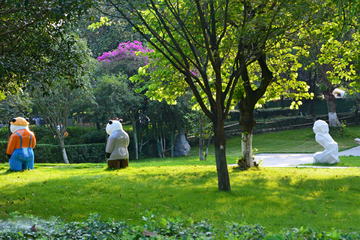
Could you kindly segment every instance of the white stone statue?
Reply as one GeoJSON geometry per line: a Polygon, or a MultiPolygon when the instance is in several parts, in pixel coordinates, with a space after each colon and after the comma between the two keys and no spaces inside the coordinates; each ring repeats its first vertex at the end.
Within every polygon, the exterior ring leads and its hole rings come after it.
{"type": "Polygon", "coordinates": [[[313,129],[314,133],[316,134],[315,139],[318,143],[324,147],[326,149],[322,152],[318,152],[314,154],[314,163],[327,163],[332,164],[340,162],[339,158],[338,157],[338,145],[329,134],[329,129],[328,125],[325,121],[321,120],[317,120],[314,124],[313,129]]]}

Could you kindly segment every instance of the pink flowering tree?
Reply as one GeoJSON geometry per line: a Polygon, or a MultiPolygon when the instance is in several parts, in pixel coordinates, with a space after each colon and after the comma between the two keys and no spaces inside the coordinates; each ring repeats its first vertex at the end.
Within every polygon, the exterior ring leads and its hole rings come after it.
{"type": "Polygon", "coordinates": [[[96,97],[99,108],[109,104],[112,100],[112,111],[105,110],[104,114],[98,114],[102,111],[98,109],[94,118],[97,122],[104,118],[108,119],[111,116],[116,116],[132,122],[135,154],[135,159],[138,159],[138,154],[139,150],[138,143],[138,132],[139,124],[138,124],[140,112],[144,107],[145,99],[147,98],[144,94],[135,93],[135,89],[138,88],[138,84],[133,84],[128,78],[138,73],[138,69],[148,64],[149,62],[147,53],[152,51],[150,48],[144,47],[140,41],[126,42],[120,43],[117,49],[104,53],[97,59],[100,65],[99,73],[100,77],[97,84],[97,88],[106,86],[110,92],[114,92],[114,89],[121,85],[123,89],[120,94],[117,94],[113,97],[104,97],[104,92],[101,88],[96,97]],[[108,82],[110,78],[114,82],[108,82]],[[103,103],[104,99],[107,104],[103,103]]]}
{"type": "Polygon", "coordinates": [[[126,73],[129,77],[137,74],[138,69],[148,64],[149,62],[148,57],[146,53],[154,51],[147,47],[144,47],[140,41],[136,41],[132,42],[128,41],[129,42],[124,42],[119,44],[118,48],[112,51],[107,52],[103,53],[99,58],[98,56],[98,62],[102,63],[103,68],[109,74],[114,74],[120,72],[126,73]]]}

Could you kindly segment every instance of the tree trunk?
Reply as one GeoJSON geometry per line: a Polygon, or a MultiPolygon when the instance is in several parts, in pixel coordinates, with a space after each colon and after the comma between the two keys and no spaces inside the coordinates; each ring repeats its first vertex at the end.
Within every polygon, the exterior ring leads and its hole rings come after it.
{"type": "Polygon", "coordinates": [[[241,144],[242,152],[242,156],[246,159],[247,167],[253,167],[254,165],[254,159],[252,151],[252,143],[253,135],[252,131],[250,132],[242,132],[242,139],[241,144]]]}
{"type": "Polygon", "coordinates": [[[137,131],[137,127],[136,120],[133,118],[131,118],[133,130],[134,145],[135,149],[135,159],[138,160],[138,152],[139,154],[138,148],[138,144],[137,131]]]}
{"type": "Polygon", "coordinates": [[[324,86],[322,92],[326,101],[328,110],[329,124],[330,127],[342,127],[342,125],[339,121],[336,112],[336,99],[333,93],[334,89],[335,89],[333,85],[328,80],[326,72],[330,70],[331,66],[328,64],[324,64],[320,66],[321,70],[321,81],[324,86]]]}
{"type": "Polygon", "coordinates": [[[241,125],[242,129],[242,135],[241,144],[242,152],[242,156],[245,160],[247,167],[253,167],[254,165],[254,160],[252,151],[252,147],[253,129],[256,125],[256,123],[253,117],[253,113],[254,107],[251,107],[252,104],[246,104],[246,99],[242,101],[241,101],[239,105],[240,107],[240,112],[241,112],[239,124],[241,125]]]}
{"type": "Polygon", "coordinates": [[[200,161],[203,161],[204,159],[203,154],[204,156],[203,149],[204,142],[203,139],[203,125],[202,121],[203,121],[202,117],[202,113],[200,113],[200,118],[199,135],[199,157],[200,161]]]}
{"type": "Polygon", "coordinates": [[[219,191],[231,191],[230,181],[228,172],[228,168],[226,158],[226,140],[224,128],[224,122],[219,120],[218,124],[214,123],[214,130],[215,136],[214,140],[215,154],[216,163],[218,178],[218,185],[219,191]]]}
{"type": "MultiPolygon", "coordinates": [[[[329,121],[329,126],[332,127],[340,127],[342,126],[339,120],[338,119],[336,111],[336,99],[331,90],[329,90],[324,92],[324,96],[327,104],[329,121]]],[[[333,88],[332,89],[333,91],[333,88]]]]}
{"type": "MultiPolygon", "coordinates": [[[[315,81],[317,77],[317,74],[315,70],[315,74],[314,78],[312,78],[312,74],[310,70],[309,73],[309,85],[310,87],[309,92],[315,93],[315,81]]],[[[314,98],[309,100],[309,113],[313,118],[313,122],[317,121],[316,120],[316,114],[314,110],[314,106],[315,100],[314,98]]]]}
{"type": "Polygon", "coordinates": [[[170,144],[171,148],[171,158],[175,157],[174,156],[174,128],[171,124],[171,140],[170,144]]]}
{"type": "Polygon", "coordinates": [[[65,147],[64,140],[63,136],[59,136],[62,134],[58,134],[58,136],[60,144],[61,150],[63,155],[63,159],[66,164],[70,164],[69,163],[65,147]]]}
{"type": "Polygon", "coordinates": [[[207,161],[208,151],[211,141],[212,136],[212,132],[210,132],[209,139],[208,138],[207,148],[206,148],[204,160],[207,161]]]}
{"type": "Polygon", "coordinates": [[[242,128],[242,153],[248,168],[249,167],[253,167],[254,165],[252,150],[252,141],[253,129],[256,125],[253,115],[254,108],[257,102],[265,93],[267,88],[273,79],[273,75],[267,65],[266,60],[266,55],[264,54],[257,60],[260,66],[262,71],[262,79],[259,87],[254,91],[251,87],[249,76],[246,67],[242,73],[242,78],[244,81],[243,85],[246,93],[246,97],[241,100],[239,104],[239,109],[241,114],[239,123],[242,128]]]}

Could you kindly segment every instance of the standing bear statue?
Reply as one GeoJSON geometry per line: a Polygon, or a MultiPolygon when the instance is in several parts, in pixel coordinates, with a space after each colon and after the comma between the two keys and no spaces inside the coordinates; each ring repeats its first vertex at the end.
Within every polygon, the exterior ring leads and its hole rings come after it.
{"type": "Polygon", "coordinates": [[[9,159],[10,170],[17,171],[25,170],[34,168],[34,154],[33,149],[36,144],[36,139],[34,133],[30,131],[28,127],[29,123],[27,120],[21,117],[16,117],[18,118],[13,118],[10,122],[10,130],[13,134],[10,136],[6,152],[9,159]]]}
{"type": "Polygon", "coordinates": [[[106,150],[106,157],[109,168],[124,168],[128,167],[129,163],[129,152],[128,154],[129,137],[127,133],[122,129],[122,125],[120,121],[116,120],[110,120],[106,127],[106,131],[109,136],[107,141],[106,150]]]}
{"type": "Polygon", "coordinates": [[[328,124],[324,121],[322,120],[318,120],[314,123],[313,130],[316,135],[315,136],[315,140],[326,149],[322,152],[318,152],[314,154],[314,163],[327,163],[332,164],[340,162],[339,158],[338,157],[338,145],[329,134],[329,129],[328,124]]]}

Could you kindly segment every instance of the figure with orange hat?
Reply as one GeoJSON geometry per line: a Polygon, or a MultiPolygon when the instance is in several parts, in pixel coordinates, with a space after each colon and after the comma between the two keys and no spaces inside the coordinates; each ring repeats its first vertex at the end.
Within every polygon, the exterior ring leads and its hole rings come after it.
{"type": "Polygon", "coordinates": [[[34,154],[33,149],[36,144],[36,139],[34,133],[30,131],[28,126],[29,122],[25,119],[21,117],[16,117],[18,118],[13,118],[10,122],[10,130],[13,134],[10,136],[6,152],[9,159],[10,170],[17,171],[28,169],[34,169],[34,154]]]}

